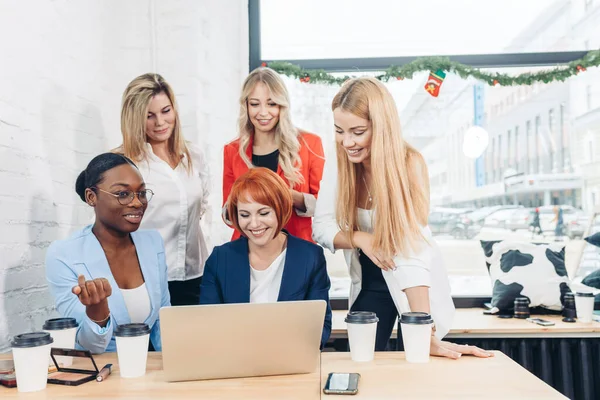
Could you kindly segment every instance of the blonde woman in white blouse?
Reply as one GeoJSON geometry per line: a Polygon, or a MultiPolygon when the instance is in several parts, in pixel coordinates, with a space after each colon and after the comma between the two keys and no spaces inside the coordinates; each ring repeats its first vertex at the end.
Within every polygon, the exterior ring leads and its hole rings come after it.
{"type": "Polygon", "coordinates": [[[333,99],[332,106],[334,117],[337,160],[327,160],[313,223],[313,236],[316,242],[331,250],[344,249],[351,279],[350,306],[352,311],[369,311],[377,313],[379,320],[376,336],[376,350],[385,350],[398,314],[402,312],[417,311],[430,313],[437,328],[431,338],[431,354],[457,359],[464,353],[486,358],[494,354],[475,347],[458,345],[441,340],[450,329],[454,311],[447,274],[444,268],[440,252],[427,225],[429,205],[429,186],[426,166],[421,154],[402,139],[396,105],[390,93],[382,83],[373,78],[364,77],[347,81],[333,99]]]}
{"type": "Polygon", "coordinates": [[[181,129],[174,92],[168,83],[159,74],[149,73],[135,78],[126,88],[122,100],[121,127],[123,138],[123,144],[118,150],[136,162],[148,188],[154,192],[154,202],[147,210],[141,228],[159,230],[165,244],[171,305],[191,305],[199,303],[200,289],[205,261],[208,256],[207,248],[200,224],[201,219],[206,210],[209,191],[208,166],[201,149],[184,140],[181,129]]]}

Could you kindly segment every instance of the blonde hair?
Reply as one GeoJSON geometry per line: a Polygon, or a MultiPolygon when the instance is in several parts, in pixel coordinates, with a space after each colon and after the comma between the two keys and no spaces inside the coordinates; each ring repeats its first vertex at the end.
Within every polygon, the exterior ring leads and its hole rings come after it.
{"type": "Polygon", "coordinates": [[[179,114],[173,90],[160,74],[153,73],[147,73],[139,76],[130,82],[123,94],[121,116],[121,130],[123,138],[123,145],[116,150],[136,162],[148,160],[146,126],[148,107],[153,97],[161,93],[165,94],[170,100],[175,116],[173,131],[168,143],[170,153],[179,156],[184,155],[188,158],[186,167],[188,171],[192,171],[192,162],[188,147],[181,133],[179,114]]]}
{"type": "Polygon", "coordinates": [[[289,94],[283,81],[277,73],[270,68],[260,67],[251,72],[244,82],[240,98],[240,109],[238,121],[239,137],[240,142],[239,153],[242,159],[250,169],[253,166],[246,153],[251,138],[254,133],[254,128],[248,116],[248,97],[260,81],[268,88],[272,101],[280,106],[279,120],[275,128],[275,137],[279,153],[279,164],[291,188],[304,181],[300,172],[301,162],[299,154],[300,146],[298,129],[292,123],[291,119],[289,94]]]}
{"type": "MultiPolygon", "coordinates": [[[[398,113],[393,97],[382,83],[372,77],[361,77],[346,82],[332,100],[332,110],[339,108],[371,122],[372,135],[370,157],[372,171],[372,190],[374,210],[374,248],[387,255],[406,254],[412,249],[417,250],[419,239],[423,238],[420,227],[427,224],[429,209],[429,185],[427,169],[422,155],[402,139],[398,113]]],[[[358,230],[358,181],[364,172],[363,165],[351,163],[343,147],[338,142],[336,146],[338,173],[338,193],[336,217],[339,228],[353,240],[353,232],[358,230]]]]}

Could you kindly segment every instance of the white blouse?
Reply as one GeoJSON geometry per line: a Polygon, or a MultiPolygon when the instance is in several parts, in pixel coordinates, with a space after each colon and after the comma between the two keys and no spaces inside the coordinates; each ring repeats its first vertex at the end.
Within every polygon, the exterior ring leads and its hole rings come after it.
{"type": "Polygon", "coordinates": [[[275,259],[267,269],[263,270],[257,270],[250,266],[251,272],[250,297],[250,303],[268,303],[277,302],[281,285],[282,277],[287,249],[286,249],[275,259]]]}
{"type": "Polygon", "coordinates": [[[144,323],[148,317],[151,311],[151,305],[145,282],[140,286],[133,289],[118,289],[121,291],[128,313],[130,317],[131,323],[144,323]]]}
{"type": "Polygon", "coordinates": [[[165,247],[169,281],[183,281],[197,278],[203,275],[204,264],[208,256],[208,250],[200,224],[201,219],[207,209],[209,192],[209,171],[203,152],[196,146],[188,143],[189,150],[193,165],[193,170],[189,174],[186,168],[187,160],[186,155],[174,170],[164,161],[153,153],[151,146],[147,143],[148,155],[148,161],[138,161],[137,165],[146,183],[146,188],[154,191],[154,196],[149,203],[141,224],[141,229],[153,229],[159,231],[163,239],[165,247]]]}

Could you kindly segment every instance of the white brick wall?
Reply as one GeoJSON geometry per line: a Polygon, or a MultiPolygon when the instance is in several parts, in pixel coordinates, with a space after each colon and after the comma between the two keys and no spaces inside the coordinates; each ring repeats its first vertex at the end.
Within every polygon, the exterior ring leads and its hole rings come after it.
{"type": "Polygon", "coordinates": [[[15,334],[40,329],[44,320],[53,313],[53,300],[47,289],[44,271],[45,250],[51,241],[61,238],[91,221],[91,213],[73,192],[75,177],[93,156],[120,144],[120,98],[127,83],[137,75],[153,71],[159,72],[173,85],[178,97],[184,131],[187,138],[203,146],[210,160],[214,183],[211,202],[215,207],[206,220],[213,245],[222,242],[230,233],[219,219],[219,208],[221,196],[222,145],[235,136],[240,84],[248,72],[247,2],[238,0],[180,0],[167,2],[155,0],[74,0],[38,1],[0,0],[0,141],[0,352],[8,351],[10,337],[15,334]]]}

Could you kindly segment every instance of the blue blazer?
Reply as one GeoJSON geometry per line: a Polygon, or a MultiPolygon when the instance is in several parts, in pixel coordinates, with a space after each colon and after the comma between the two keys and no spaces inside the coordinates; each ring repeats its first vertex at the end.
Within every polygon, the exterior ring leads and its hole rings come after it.
{"type": "MultiPolygon", "coordinates": [[[[122,294],[113,276],[104,252],[90,225],[75,233],[67,239],[53,242],[46,254],[46,275],[50,289],[56,300],[56,307],[61,316],[75,318],[79,325],[76,338],[76,345],[93,353],[112,352],[116,351],[116,344],[113,332],[117,325],[126,324],[131,322],[122,294]],[[72,292],[72,288],[78,284],[78,275],[84,275],[86,280],[98,278],[107,278],[112,288],[112,293],[108,300],[110,318],[106,327],[101,327],[87,317],[84,306],[72,292]]],[[[135,245],[141,269],[149,295],[151,306],[151,312],[145,322],[151,329],[150,340],[157,351],[161,351],[159,308],[170,305],[170,297],[168,289],[167,270],[163,240],[157,231],[142,231],[131,232],[131,237],[135,245]]]]}
{"type": "MultiPolygon", "coordinates": [[[[327,272],[323,249],[319,246],[288,234],[287,248],[278,301],[311,300],[326,300],[327,306],[321,342],[321,349],[326,344],[331,332],[332,314],[329,299],[330,281],[327,272]]],[[[249,303],[250,299],[250,270],[248,246],[248,238],[242,237],[236,240],[214,248],[210,256],[206,261],[200,295],[200,304],[249,303]]]]}

